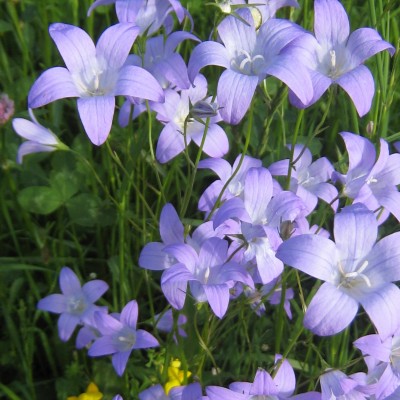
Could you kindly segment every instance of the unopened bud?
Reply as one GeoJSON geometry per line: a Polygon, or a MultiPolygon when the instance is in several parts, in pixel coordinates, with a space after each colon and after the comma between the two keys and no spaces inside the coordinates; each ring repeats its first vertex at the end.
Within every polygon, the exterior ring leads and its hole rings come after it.
{"type": "Polygon", "coordinates": [[[368,136],[372,136],[374,131],[374,123],[372,120],[368,122],[366,128],[366,132],[368,136]]]}
{"type": "Polygon", "coordinates": [[[210,118],[216,116],[218,112],[218,107],[217,103],[209,102],[208,102],[204,100],[200,100],[194,104],[190,112],[190,114],[193,118],[198,119],[210,118]]]}

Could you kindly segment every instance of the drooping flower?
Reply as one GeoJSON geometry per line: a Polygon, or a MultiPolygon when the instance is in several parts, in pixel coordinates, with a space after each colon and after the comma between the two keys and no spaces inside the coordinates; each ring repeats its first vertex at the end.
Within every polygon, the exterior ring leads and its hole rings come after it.
{"type": "Polygon", "coordinates": [[[314,0],[314,31],[315,37],[311,35],[306,35],[292,44],[300,50],[295,53],[301,63],[307,67],[310,72],[313,84],[314,92],[312,100],[308,102],[302,101],[297,94],[291,93],[290,100],[298,107],[306,107],[316,102],[332,84],[337,84],[345,90],[352,100],[360,116],[365,115],[370,109],[374,93],[374,79],[369,69],[363,63],[368,59],[379,52],[386,50],[392,55],[396,52],[393,46],[381,38],[377,31],[371,28],[360,28],[350,34],[350,26],[348,17],[344,8],[338,0],[314,0]]]}
{"type": "Polygon", "coordinates": [[[360,203],[345,208],[334,218],[334,232],[335,242],[319,235],[306,234],[293,237],[282,243],[275,255],[283,262],[316,278],[325,281],[314,296],[305,313],[304,326],[318,335],[325,336],[336,334],[346,328],[353,320],[361,304],[382,337],[385,338],[392,334],[400,325],[400,315],[396,309],[400,301],[400,289],[392,282],[400,280],[400,250],[399,245],[400,233],[394,233],[375,243],[377,238],[378,223],[373,213],[360,203]]]}
{"type": "Polygon", "coordinates": [[[159,346],[159,344],[155,337],[146,331],[140,329],[136,329],[138,314],[138,306],[136,300],[131,300],[122,310],[119,320],[110,315],[99,312],[95,313],[95,320],[99,330],[103,336],[95,340],[88,352],[89,356],[96,357],[106,355],[112,355],[112,363],[116,372],[120,377],[124,372],[132,350],[137,349],[142,349],[159,346]]]}
{"type": "Polygon", "coordinates": [[[21,144],[18,150],[17,161],[20,165],[23,161],[23,157],[29,154],[40,152],[51,152],[57,150],[67,150],[68,147],[60,141],[54,133],[40,124],[36,119],[31,109],[28,109],[32,122],[22,118],[14,118],[12,122],[13,128],[17,134],[27,140],[27,141],[21,144]]]}
{"type": "Polygon", "coordinates": [[[37,305],[38,309],[55,313],[61,314],[58,321],[58,329],[61,340],[66,341],[70,338],[75,328],[79,324],[88,324],[93,326],[94,322],[94,313],[102,308],[93,304],[97,300],[105,293],[108,288],[108,284],[101,280],[93,280],[86,283],[81,287],[80,281],[74,272],[69,267],[63,267],[60,272],[59,283],[62,294],[52,294],[40,300],[37,305]]]}
{"type": "Polygon", "coordinates": [[[124,64],[138,32],[138,28],[130,23],[123,23],[112,26],[105,30],[99,39],[96,46],[86,32],[75,26],[59,23],[50,25],[49,32],[68,68],[58,67],[51,68],[41,74],[32,87],[28,96],[28,104],[30,108],[38,108],[61,98],[78,97],[77,105],[81,120],[90,140],[96,145],[102,145],[107,138],[111,129],[115,106],[115,96],[121,95],[137,97],[155,101],[164,101],[164,95],[162,89],[157,81],[150,73],[139,67],[124,64]]]}
{"type": "Polygon", "coordinates": [[[222,43],[211,41],[206,41],[196,46],[191,55],[188,66],[189,76],[192,82],[203,67],[210,65],[217,65],[226,69],[219,78],[217,92],[218,101],[221,108],[220,112],[224,121],[233,124],[237,124],[241,121],[249,107],[257,86],[269,75],[276,77],[285,83],[300,98],[306,103],[312,99],[312,83],[306,68],[298,63],[294,63],[292,57],[288,51],[289,45],[295,38],[302,36],[304,32],[302,28],[287,20],[273,19],[268,20],[256,31],[253,18],[249,9],[242,9],[237,12],[245,22],[229,15],[218,25],[217,29],[222,43]]]}

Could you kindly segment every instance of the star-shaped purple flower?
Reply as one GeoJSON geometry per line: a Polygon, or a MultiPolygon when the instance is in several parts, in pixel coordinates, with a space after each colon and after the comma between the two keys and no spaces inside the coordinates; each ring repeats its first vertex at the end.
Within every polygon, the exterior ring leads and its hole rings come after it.
{"type": "Polygon", "coordinates": [[[298,107],[304,108],[316,102],[332,84],[337,84],[345,90],[352,100],[360,116],[365,115],[370,109],[374,93],[374,79],[369,69],[362,64],[369,58],[381,51],[388,50],[391,55],[396,51],[392,45],[382,39],[376,30],[369,28],[360,28],[350,34],[350,26],[348,17],[345,10],[338,0],[314,0],[314,35],[306,35],[292,44],[299,49],[295,56],[309,69],[313,83],[314,93],[312,100],[308,102],[300,100],[298,95],[291,93],[291,101],[298,107]]]}
{"type": "Polygon", "coordinates": [[[293,40],[305,34],[302,28],[288,20],[273,19],[267,20],[257,31],[254,25],[254,21],[249,9],[242,9],[237,12],[246,23],[232,16],[226,17],[217,27],[222,43],[207,41],[199,44],[193,51],[188,64],[189,77],[192,82],[202,68],[209,65],[218,65],[226,69],[219,78],[217,92],[218,101],[221,108],[220,112],[224,121],[233,124],[237,124],[241,121],[249,107],[257,86],[262,81],[269,75],[276,77],[285,83],[300,98],[306,103],[312,99],[312,85],[307,69],[300,64],[295,62],[286,49],[293,40]]]}
{"type": "Polygon", "coordinates": [[[59,337],[64,341],[69,340],[75,328],[79,324],[83,324],[94,325],[94,315],[95,311],[101,311],[100,307],[92,304],[97,300],[105,293],[108,288],[108,284],[101,280],[95,280],[87,282],[82,287],[78,278],[74,272],[69,267],[63,267],[60,273],[59,282],[62,294],[52,294],[40,300],[37,305],[38,309],[55,313],[61,314],[58,323],[59,337]]]}
{"type": "Polygon", "coordinates": [[[138,306],[136,301],[132,300],[122,310],[119,320],[107,314],[96,312],[95,317],[96,323],[102,336],[95,341],[90,348],[88,354],[94,357],[112,354],[112,363],[115,370],[120,377],[124,373],[128,360],[132,350],[148,348],[158,346],[159,344],[155,337],[149,333],[140,329],[136,329],[138,314],[138,306]]]}
{"type": "Polygon", "coordinates": [[[375,243],[377,238],[378,224],[373,213],[360,203],[345,208],[334,217],[334,232],[335,242],[319,235],[306,234],[293,237],[282,243],[275,255],[283,262],[316,278],[325,281],[312,299],[305,314],[304,326],[320,336],[334,335],[344,329],[354,320],[360,303],[383,338],[393,333],[400,325],[400,314],[397,307],[400,302],[400,289],[392,282],[400,280],[400,232],[394,233],[375,243]]]}
{"type": "Polygon", "coordinates": [[[80,28],[70,25],[59,23],[50,25],[49,32],[68,68],[54,67],[42,73],[32,87],[28,96],[28,104],[30,108],[38,108],[61,98],[78,97],[77,105],[81,120],[90,140],[96,145],[100,145],[104,143],[111,129],[115,106],[115,96],[120,95],[137,97],[160,102],[164,101],[164,95],[162,89],[156,80],[150,73],[139,67],[124,64],[135,39],[138,34],[138,28],[131,23],[123,23],[112,26],[105,30],[95,46],[91,38],[80,28]]]}

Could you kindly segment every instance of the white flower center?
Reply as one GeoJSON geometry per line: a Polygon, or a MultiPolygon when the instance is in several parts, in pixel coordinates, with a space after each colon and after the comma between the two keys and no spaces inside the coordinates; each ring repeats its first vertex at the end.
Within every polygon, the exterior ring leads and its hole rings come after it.
{"type": "Polygon", "coordinates": [[[102,96],[110,94],[114,91],[118,76],[118,71],[105,68],[103,68],[97,60],[94,60],[92,65],[80,71],[79,74],[73,74],[72,78],[81,97],[85,97],[102,96]]]}
{"type": "Polygon", "coordinates": [[[120,353],[121,352],[127,351],[131,350],[136,342],[136,332],[132,329],[127,326],[125,326],[119,333],[114,336],[113,340],[114,344],[120,353]]]}
{"type": "Polygon", "coordinates": [[[68,304],[67,309],[68,307],[68,312],[74,315],[82,315],[86,309],[87,308],[87,304],[86,300],[83,295],[76,295],[78,296],[74,296],[69,299],[68,300],[68,304]]]}
{"type": "Polygon", "coordinates": [[[340,282],[338,287],[342,287],[347,289],[351,289],[357,286],[361,283],[363,286],[365,285],[370,288],[372,286],[370,280],[367,275],[363,274],[368,265],[368,261],[366,259],[359,267],[359,268],[354,271],[350,272],[345,272],[342,265],[340,261],[338,265],[341,276],[340,282]]]}
{"type": "Polygon", "coordinates": [[[248,51],[241,49],[238,54],[234,60],[232,60],[232,67],[242,74],[249,75],[259,75],[261,71],[265,65],[265,61],[264,57],[260,54],[252,55],[248,51]]]}

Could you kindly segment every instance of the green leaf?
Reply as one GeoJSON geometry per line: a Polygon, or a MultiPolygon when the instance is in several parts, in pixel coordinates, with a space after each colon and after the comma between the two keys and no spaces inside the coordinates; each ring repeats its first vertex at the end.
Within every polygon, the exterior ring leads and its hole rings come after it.
{"type": "Polygon", "coordinates": [[[18,196],[18,201],[23,208],[30,212],[40,214],[46,215],[51,213],[62,205],[63,201],[58,192],[52,188],[44,186],[32,186],[21,190],[18,196]]]}
{"type": "Polygon", "coordinates": [[[87,227],[92,227],[97,225],[104,226],[111,224],[114,220],[115,215],[108,205],[95,195],[86,193],[82,193],[69,200],[66,205],[70,217],[73,222],[79,225],[87,227]]]}
{"type": "Polygon", "coordinates": [[[61,170],[63,171],[58,171],[53,173],[50,178],[50,183],[51,187],[54,191],[58,193],[60,199],[64,202],[68,201],[79,189],[78,177],[74,172],[66,170],[61,170]]]}

